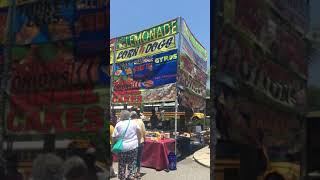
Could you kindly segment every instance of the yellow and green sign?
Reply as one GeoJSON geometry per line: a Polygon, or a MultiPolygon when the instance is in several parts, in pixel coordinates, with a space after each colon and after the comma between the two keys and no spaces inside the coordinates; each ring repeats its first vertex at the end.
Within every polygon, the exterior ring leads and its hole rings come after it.
{"type": "MultiPolygon", "coordinates": [[[[142,45],[130,48],[119,50],[116,51],[116,62],[121,62],[139,58],[168,51],[176,48],[175,37],[176,36],[171,36],[153,41],[143,44],[142,45]]],[[[110,53],[110,58],[111,58],[110,62],[113,63],[113,53],[110,53]]]]}
{"type": "Polygon", "coordinates": [[[198,41],[193,35],[185,22],[186,21],[182,21],[182,32],[181,30],[182,35],[186,38],[188,42],[190,42],[192,46],[196,51],[199,55],[199,56],[205,60],[207,60],[208,55],[206,50],[198,41]]]}
{"type": "Polygon", "coordinates": [[[139,46],[139,45],[147,43],[151,41],[157,40],[163,38],[174,35],[179,32],[178,31],[178,19],[174,19],[174,20],[169,21],[160,25],[135,33],[123,36],[117,38],[117,41],[116,46],[117,50],[122,49],[139,46]]]}

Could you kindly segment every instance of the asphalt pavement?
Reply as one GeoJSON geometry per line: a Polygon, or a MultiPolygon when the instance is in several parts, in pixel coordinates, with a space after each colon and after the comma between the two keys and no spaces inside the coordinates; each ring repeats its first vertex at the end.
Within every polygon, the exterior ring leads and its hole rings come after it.
{"type": "MultiPolygon", "coordinates": [[[[145,180],[196,180],[210,180],[210,170],[209,168],[199,164],[193,159],[193,155],[191,155],[182,160],[178,162],[177,166],[177,170],[167,172],[163,170],[164,171],[157,171],[153,169],[147,168],[141,168],[142,178],[140,179],[145,180]]],[[[115,162],[113,166],[117,172],[118,164],[115,162]]],[[[111,180],[116,180],[119,178],[111,178],[111,180]]]]}

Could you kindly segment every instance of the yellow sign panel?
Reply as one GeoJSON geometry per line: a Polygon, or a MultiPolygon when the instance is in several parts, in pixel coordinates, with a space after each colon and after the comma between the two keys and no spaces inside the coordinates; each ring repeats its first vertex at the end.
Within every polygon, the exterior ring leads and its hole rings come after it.
{"type": "Polygon", "coordinates": [[[4,7],[8,7],[9,5],[8,0],[0,0],[0,8],[4,7]]]}
{"type": "MultiPolygon", "coordinates": [[[[140,46],[130,48],[119,50],[116,53],[116,62],[121,62],[130,60],[150,55],[168,51],[176,48],[175,40],[175,36],[170,36],[165,38],[154,41],[144,44],[140,46]]],[[[114,59],[113,54],[111,50],[110,57],[110,61],[112,65],[114,59]]]]}
{"type": "Polygon", "coordinates": [[[135,33],[123,36],[117,38],[116,48],[119,49],[125,49],[135,47],[158,39],[167,37],[173,35],[175,35],[178,31],[178,23],[177,19],[173,19],[175,20],[170,21],[154,27],[135,33]]]}
{"type": "MultiPolygon", "coordinates": [[[[33,3],[38,1],[40,0],[16,0],[16,5],[23,5],[29,3],[33,3]]],[[[4,0],[0,0],[0,8],[7,7],[9,6],[9,0],[4,0]]],[[[11,1],[13,0],[10,0],[11,1]]]]}

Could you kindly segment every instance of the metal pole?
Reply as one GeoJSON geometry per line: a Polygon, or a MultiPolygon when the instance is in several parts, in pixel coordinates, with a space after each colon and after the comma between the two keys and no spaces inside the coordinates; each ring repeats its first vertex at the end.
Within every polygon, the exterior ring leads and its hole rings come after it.
{"type": "Polygon", "coordinates": [[[5,161],[3,154],[4,150],[3,148],[5,131],[5,122],[6,116],[7,102],[9,94],[9,86],[8,88],[9,75],[11,59],[11,55],[12,55],[11,49],[13,41],[13,36],[12,27],[15,9],[15,0],[11,0],[13,1],[9,1],[8,16],[7,18],[6,31],[5,45],[4,52],[4,63],[2,75],[1,86],[1,96],[2,100],[1,109],[1,114],[0,135],[0,152],[1,164],[4,165],[5,161]]]}
{"type": "Polygon", "coordinates": [[[178,104],[178,98],[176,98],[175,103],[175,155],[178,155],[176,154],[177,152],[177,118],[178,104]]]}
{"type": "MultiPolygon", "coordinates": [[[[182,24],[181,26],[182,20],[182,18],[180,17],[178,17],[178,26],[179,24],[178,32],[179,30],[178,39],[178,45],[177,50],[178,54],[177,67],[177,72],[179,72],[180,65],[179,67],[180,55],[181,39],[181,30],[182,24]]],[[[176,97],[175,104],[175,153],[177,156],[177,120],[178,104],[178,97],[176,97]]],[[[176,92],[177,90],[176,95],[178,91],[178,89],[177,83],[178,83],[177,81],[176,84],[176,92]]],[[[179,75],[179,73],[177,73],[177,78],[179,75]]]]}
{"type": "Polygon", "coordinates": [[[114,89],[113,85],[114,77],[113,73],[114,75],[114,70],[116,62],[116,47],[117,39],[115,39],[114,46],[112,49],[113,57],[113,61],[111,71],[111,88],[110,86],[111,90],[111,102],[110,100],[111,106],[111,111],[114,110],[114,103],[112,102],[114,97],[114,89]]]}

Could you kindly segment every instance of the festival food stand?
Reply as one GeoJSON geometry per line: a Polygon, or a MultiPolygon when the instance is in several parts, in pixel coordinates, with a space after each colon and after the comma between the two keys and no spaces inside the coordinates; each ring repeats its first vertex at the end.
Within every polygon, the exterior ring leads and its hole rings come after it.
{"type": "Polygon", "coordinates": [[[105,151],[105,147],[101,147],[106,138],[100,141],[95,134],[103,129],[104,124],[106,104],[108,104],[108,86],[110,79],[106,70],[109,63],[105,62],[107,58],[105,46],[109,40],[106,35],[108,29],[107,6],[106,1],[67,1],[39,0],[1,0],[0,5],[0,54],[1,104],[0,112],[1,116],[1,135],[5,135],[1,142],[0,150],[15,151],[18,155],[19,162],[27,163],[31,165],[31,161],[42,151],[42,141],[47,135],[53,136],[53,149],[57,140],[71,140],[76,137],[80,139],[88,140],[90,135],[94,138],[89,142],[95,141],[97,152],[101,152],[100,160],[105,162],[105,151]],[[31,145],[30,141],[40,144],[29,154],[28,149],[31,145]],[[26,144],[24,149],[18,151],[16,144],[21,142],[26,144]],[[10,145],[5,149],[2,141],[10,145]]]}
{"type": "MultiPolygon", "coordinates": [[[[119,37],[110,40],[110,58],[112,79],[111,92],[112,96],[111,107],[113,109],[118,106],[125,107],[138,107],[143,110],[152,108],[160,111],[156,113],[161,121],[162,126],[169,127],[168,132],[152,131],[146,135],[155,137],[148,137],[144,149],[142,161],[142,165],[148,167],[152,167],[158,170],[166,168],[167,164],[167,154],[174,151],[177,155],[178,123],[184,122],[182,117],[190,121],[193,113],[201,113],[205,114],[206,103],[207,59],[207,51],[197,40],[191,32],[183,18],[180,17],[142,31],[119,37]],[[174,121],[174,126],[170,126],[170,120],[169,115],[174,121]],[[192,112],[187,118],[186,109],[192,112]]],[[[146,113],[146,123],[147,125],[151,113],[146,113]]]]}

